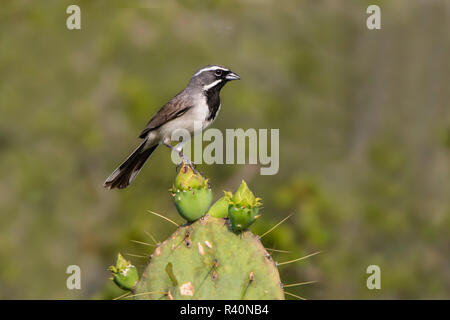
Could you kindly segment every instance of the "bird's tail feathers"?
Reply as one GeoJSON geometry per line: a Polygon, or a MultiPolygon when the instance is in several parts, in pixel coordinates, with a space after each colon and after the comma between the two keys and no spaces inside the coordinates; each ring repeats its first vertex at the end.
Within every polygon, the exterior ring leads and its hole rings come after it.
{"type": "Polygon", "coordinates": [[[133,152],[119,167],[114,170],[112,174],[108,177],[104,183],[104,187],[110,189],[118,188],[121,189],[126,188],[135,178],[140,171],[147,160],[153,152],[158,146],[157,144],[149,148],[145,148],[147,142],[146,138],[133,152]]]}

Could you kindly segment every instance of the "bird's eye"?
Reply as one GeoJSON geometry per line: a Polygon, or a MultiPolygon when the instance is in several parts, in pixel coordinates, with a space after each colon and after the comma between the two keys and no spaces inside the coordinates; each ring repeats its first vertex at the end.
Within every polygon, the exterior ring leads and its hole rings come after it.
{"type": "Polygon", "coordinates": [[[215,71],[215,75],[218,76],[222,76],[222,70],[218,69],[215,71]]]}

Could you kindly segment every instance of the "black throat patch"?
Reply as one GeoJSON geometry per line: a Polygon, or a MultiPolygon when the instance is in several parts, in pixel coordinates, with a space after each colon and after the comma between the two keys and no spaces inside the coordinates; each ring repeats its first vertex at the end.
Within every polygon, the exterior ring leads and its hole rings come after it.
{"type": "Polygon", "coordinates": [[[209,115],[206,120],[211,121],[215,119],[220,106],[220,95],[219,97],[220,90],[223,86],[224,82],[220,83],[216,86],[206,91],[205,94],[207,101],[206,100],[209,110],[209,115]]]}

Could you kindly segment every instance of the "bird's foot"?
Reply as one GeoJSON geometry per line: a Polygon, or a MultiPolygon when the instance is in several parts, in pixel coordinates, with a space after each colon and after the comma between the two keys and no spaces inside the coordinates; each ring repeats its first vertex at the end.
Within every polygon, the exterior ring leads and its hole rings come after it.
{"type": "Polygon", "coordinates": [[[185,156],[184,156],[182,152],[179,152],[179,155],[182,160],[176,167],[177,171],[181,168],[190,167],[193,171],[196,174],[200,174],[196,171],[195,167],[195,163],[192,162],[192,160],[185,156]]]}

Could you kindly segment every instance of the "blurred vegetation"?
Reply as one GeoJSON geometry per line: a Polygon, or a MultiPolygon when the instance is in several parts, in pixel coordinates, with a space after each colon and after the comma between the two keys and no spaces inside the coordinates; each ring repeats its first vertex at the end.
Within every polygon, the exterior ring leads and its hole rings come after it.
{"type": "MultiPolygon", "coordinates": [[[[263,217],[250,228],[259,235],[291,213],[295,215],[263,239],[267,247],[287,250],[291,253],[273,253],[276,261],[285,261],[319,250],[324,253],[304,261],[279,267],[285,284],[316,279],[319,283],[288,290],[309,299],[446,298],[450,298],[450,158],[449,57],[450,1],[356,1],[223,1],[115,1],[18,0],[2,2],[0,18],[0,299],[26,298],[114,298],[122,293],[111,284],[106,267],[114,263],[117,252],[140,254],[151,252],[151,248],[133,243],[129,239],[150,242],[147,231],[161,241],[173,232],[174,226],[146,212],[150,209],[181,222],[167,192],[176,174],[168,150],[158,150],[130,188],[122,191],[104,190],[101,183],[138,142],[137,135],[154,112],[183,87],[196,69],[211,62],[228,66],[242,76],[242,81],[229,84],[222,92],[222,109],[215,128],[280,128],[280,172],[274,176],[260,176],[257,166],[203,165],[198,168],[211,179],[216,199],[223,189],[235,190],[243,177],[264,201],[263,217]],[[373,2],[382,5],[382,30],[370,32],[365,25],[367,5],[373,2]],[[82,30],[66,30],[66,7],[76,2],[82,9],[82,30]],[[382,290],[371,291],[366,288],[366,268],[373,263],[382,267],[382,290]],[[67,290],[65,268],[74,263],[82,269],[82,290],[67,290]]],[[[130,258],[139,268],[144,264],[137,258],[130,258]]]]}

